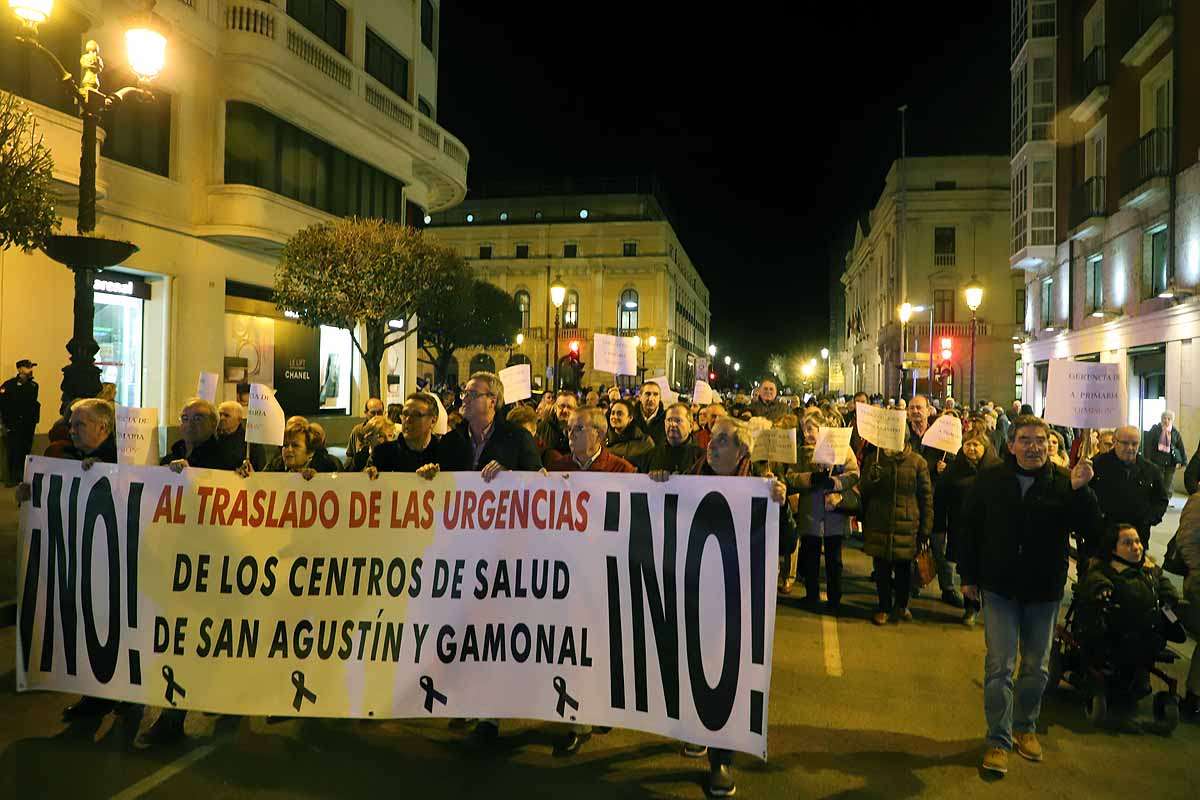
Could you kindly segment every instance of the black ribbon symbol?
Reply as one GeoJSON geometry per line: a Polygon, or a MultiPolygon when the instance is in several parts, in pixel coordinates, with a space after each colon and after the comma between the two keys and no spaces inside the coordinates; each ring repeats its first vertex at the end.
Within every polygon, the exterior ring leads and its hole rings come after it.
{"type": "Polygon", "coordinates": [[[182,697],[186,697],[186,692],[183,687],[174,680],[174,675],[172,667],[168,665],[163,665],[161,672],[163,677],[167,683],[165,694],[165,698],[172,707],[177,706],[174,697],[176,692],[182,697]]]}
{"type": "Polygon", "coordinates": [[[305,688],[305,681],[304,674],[298,670],[292,672],[291,681],[296,690],[293,702],[293,706],[296,711],[300,710],[303,700],[307,699],[311,704],[317,702],[317,695],[311,691],[305,688]]]}
{"type": "Polygon", "coordinates": [[[566,690],[566,681],[560,676],[556,676],[553,680],[553,685],[558,693],[557,708],[557,712],[560,717],[565,717],[565,706],[569,705],[574,710],[578,710],[579,706],[578,701],[569,695],[566,690]]]}
{"type": "Polygon", "coordinates": [[[435,700],[442,705],[447,705],[447,696],[437,691],[434,687],[432,679],[428,676],[421,676],[419,682],[420,687],[424,690],[426,694],[424,702],[424,707],[427,712],[432,713],[433,709],[433,704],[435,700]]]}

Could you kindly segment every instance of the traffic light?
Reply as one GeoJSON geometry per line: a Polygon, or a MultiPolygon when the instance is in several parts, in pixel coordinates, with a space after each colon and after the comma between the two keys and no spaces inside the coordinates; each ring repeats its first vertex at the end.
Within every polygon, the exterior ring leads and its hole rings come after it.
{"type": "Polygon", "coordinates": [[[568,350],[569,348],[568,358],[575,363],[580,363],[580,342],[577,340],[573,340],[569,342],[568,350]]]}
{"type": "Polygon", "coordinates": [[[939,366],[939,371],[943,378],[947,378],[952,374],[953,368],[952,362],[953,356],[953,339],[945,336],[941,339],[941,362],[939,366]]]}
{"type": "Polygon", "coordinates": [[[709,372],[709,379],[710,383],[715,382],[716,378],[716,376],[715,372],[709,372]]]}

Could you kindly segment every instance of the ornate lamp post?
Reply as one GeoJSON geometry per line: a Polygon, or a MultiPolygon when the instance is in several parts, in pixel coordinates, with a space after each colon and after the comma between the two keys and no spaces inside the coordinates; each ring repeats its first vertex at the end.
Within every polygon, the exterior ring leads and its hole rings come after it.
{"type": "Polygon", "coordinates": [[[135,20],[125,34],[129,66],[138,78],[139,86],[122,88],[107,95],[100,90],[100,77],[104,67],[97,42],[89,40],[80,59],[81,77],[78,82],[52,52],[38,41],[38,25],[50,18],[54,0],[9,0],[9,5],[24,27],[15,39],[40,53],[55,71],[78,107],[82,121],[77,236],[61,235],[50,237],[43,249],[49,257],[71,268],[74,274],[73,336],[67,347],[71,361],[63,370],[62,392],[64,402],[83,397],[93,397],[101,391],[100,371],[93,362],[99,348],[93,336],[94,311],[93,272],[119,264],[139,249],[131,243],[86,236],[95,229],[97,128],[102,113],[130,98],[149,100],[154,96],[145,88],[162,70],[165,59],[166,38],[156,29],[152,13],[156,0],[140,0],[135,20]]]}
{"type": "Polygon", "coordinates": [[[657,346],[657,337],[654,335],[649,336],[645,341],[639,336],[635,335],[634,340],[634,344],[640,355],[639,376],[639,382],[644,382],[644,375],[646,371],[645,362],[646,353],[657,346]]]}
{"type": "Polygon", "coordinates": [[[554,351],[554,387],[556,395],[561,385],[560,376],[560,366],[558,353],[560,316],[560,311],[567,291],[559,275],[550,289],[551,300],[555,310],[554,351]]]}
{"type": "Polygon", "coordinates": [[[976,404],[975,371],[976,339],[977,320],[976,315],[977,310],[981,304],[983,295],[983,288],[974,277],[965,289],[965,293],[967,305],[972,314],[971,323],[970,381],[970,390],[969,395],[971,411],[974,411],[976,404]]]}
{"type": "Polygon", "coordinates": [[[829,365],[828,361],[830,353],[829,349],[823,347],[820,352],[824,365],[824,382],[823,395],[828,395],[829,390],[828,386],[829,382],[829,365]]]}

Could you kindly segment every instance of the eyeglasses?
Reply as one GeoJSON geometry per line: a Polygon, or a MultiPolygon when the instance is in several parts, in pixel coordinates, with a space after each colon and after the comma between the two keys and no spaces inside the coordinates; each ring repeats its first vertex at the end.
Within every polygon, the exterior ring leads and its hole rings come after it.
{"type": "Polygon", "coordinates": [[[464,398],[468,400],[472,400],[484,397],[494,396],[494,393],[487,391],[484,392],[468,391],[464,393],[464,398]]]}
{"type": "Polygon", "coordinates": [[[1130,441],[1117,439],[1116,438],[1115,443],[1127,447],[1137,447],[1139,443],[1137,440],[1130,441]]]}
{"type": "Polygon", "coordinates": [[[181,423],[192,422],[202,422],[209,419],[208,415],[198,414],[194,414],[190,415],[186,414],[181,414],[180,419],[181,423]]]}

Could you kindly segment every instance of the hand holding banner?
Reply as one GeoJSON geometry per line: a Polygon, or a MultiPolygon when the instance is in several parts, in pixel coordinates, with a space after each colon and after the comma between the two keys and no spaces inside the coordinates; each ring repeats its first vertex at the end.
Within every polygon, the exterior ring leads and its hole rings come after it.
{"type": "Polygon", "coordinates": [[[282,446],[284,437],[285,415],[274,395],[274,390],[262,384],[251,384],[249,406],[246,427],[246,442],[251,443],[282,446]]]}
{"type": "Polygon", "coordinates": [[[1125,424],[1125,391],[1118,364],[1106,363],[1076,362],[1066,359],[1056,359],[1049,362],[1044,419],[1049,423],[1074,428],[1114,428],[1125,424]]]}
{"type": "Polygon", "coordinates": [[[157,409],[118,406],[116,410],[117,425],[116,436],[119,464],[154,466],[158,464],[158,448],[157,409]]]}
{"type": "Polygon", "coordinates": [[[947,415],[940,417],[931,425],[922,438],[922,444],[945,452],[952,455],[957,454],[961,448],[962,440],[962,422],[956,417],[947,415]]]}
{"type": "Polygon", "coordinates": [[[506,404],[518,402],[531,397],[531,372],[529,363],[522,363],[500,370],[499,376],[504,386],[504,399],[506,404]]]}
{"type": "Polygon", "coordinates": [[[616,375],[637,375],[636,349],[632,337],[620,337],[611,335],[594,333],[592,363],[593,369],[612,373],[616,375]]]}
{"type": "Polygon", "coordinates": [[[814,463],[824,465],[835,466],[844,464],[849,454],[852,428],[820,427],[813,457],[814,463]]]}
{"type": "Polygon", "coordinates": [[[860,437],[883,449],[896,451],[903,450],[907,431],[907,420],[904,411],[883,409],[862,403],[856,403],[856,419],[860,437]]]}
{"type": "Polygon", "coordinates": [[[201,371],[199,376],[197,392],[197,396],[215,405],[217,401],[216,397],[219,380],[219,377],[217,373],[201,371]]]}

